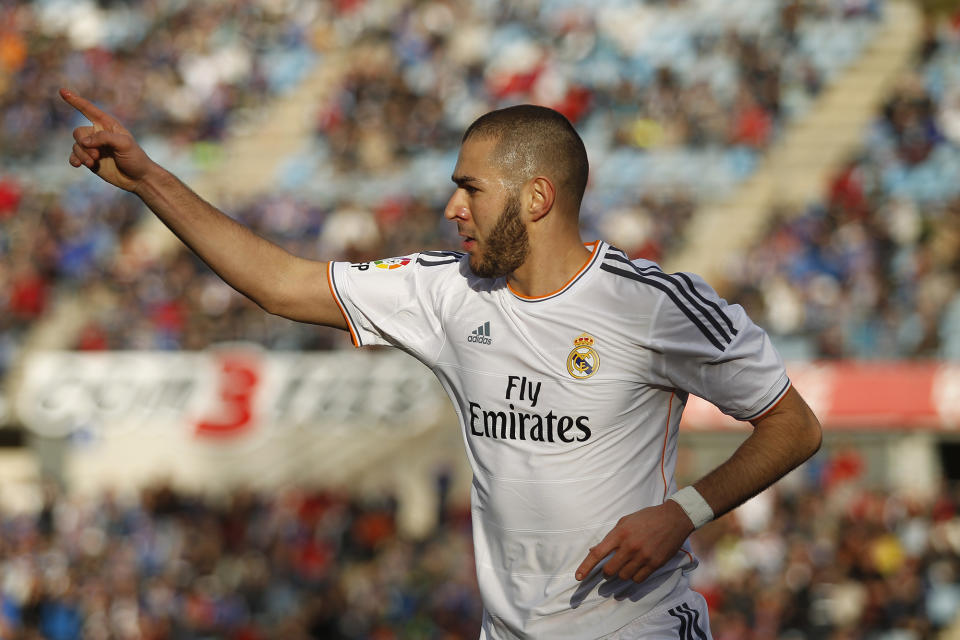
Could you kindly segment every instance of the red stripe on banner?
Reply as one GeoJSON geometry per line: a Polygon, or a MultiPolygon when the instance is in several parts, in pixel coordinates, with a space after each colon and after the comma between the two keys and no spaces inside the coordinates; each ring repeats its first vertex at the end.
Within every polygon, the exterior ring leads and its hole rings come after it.
{"type": "Polygon", "coordinates": [[[868,426],[872,428],[897,428],[933,426],[940,422],[937,412],[931,401],[931,391],[937,367],[928,363],[841,363],[834,366],[834,389],[828,418],[831,426],[868,426]]]}
{"type": "MultiPolygon", "coordinates": [[[[828,430],[960,430],[960,365],[930,362],[840,362],[836,363],[801,363],[788,365],[788,372],[795,387],[828,430]]],[[[699,398],[690,397],[681,427],[688,430],[713,430],[748,429],[749,425],[724,415],[714,406],[699,398]]]]}

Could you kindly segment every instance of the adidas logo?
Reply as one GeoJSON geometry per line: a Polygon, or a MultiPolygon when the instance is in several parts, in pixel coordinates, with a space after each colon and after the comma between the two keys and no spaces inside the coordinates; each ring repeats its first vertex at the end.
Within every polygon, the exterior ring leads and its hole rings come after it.
{"type": "Polygon", "coordinates": [[[466,341],[486,345],[492,344],[492,340],[490,336],[490,323],[488,320],[469,334],[466,341]]]}

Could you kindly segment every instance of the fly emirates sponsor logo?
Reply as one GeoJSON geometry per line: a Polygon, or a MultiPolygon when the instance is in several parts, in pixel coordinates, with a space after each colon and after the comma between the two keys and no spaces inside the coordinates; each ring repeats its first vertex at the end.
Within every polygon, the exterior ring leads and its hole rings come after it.
{"type": "Polygon", "coordinates": [[[486,408],[475,402],[469,401],[468,425],[472,436],[509,440],[527,440],[539,442],[558,443],[586,442],[592,434],[589,426],[589,417],[584,415],[577,416],[559,415],[552,410],[546,412],[534,411],[537,406],[542,386],[541,382],[529,380],[524,376],[508,376],[505,391],[506,409],[496,409],[486,408]],[[530,412],[516,407],[513,402],[529,402],[530,412]]]}

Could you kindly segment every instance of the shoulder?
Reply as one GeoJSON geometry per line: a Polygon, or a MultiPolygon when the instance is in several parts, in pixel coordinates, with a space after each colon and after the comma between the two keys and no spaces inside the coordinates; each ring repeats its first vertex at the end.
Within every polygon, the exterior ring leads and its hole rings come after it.
{"type": "Polygon", "coordinates": [[[610,275],[611,281],[657,298],[667,297],[685,287],[689,288],[696,287],[695,280],[703,280],[691,274],[684,273],[666,274],[658,264],[650,260],[638,259],[631,260],[622,250],[612,246],[608,246],[603,254],[600,269],[610,275]]]}
{"type": "Polygon", "coordinates": [[[473,273],[469,264],[469,257],[466,253],[455,251],[438,250],[420,252],[414,256],[414,268],[412,272],[419,294],[446,308],[474,292],[483,289],[488,282],[483,279],[478,279],[473,273]]]}
{"type": "Polygon", "coordinates": [[[426,286],[433,286],[440,289],[449,296],[458,292],[489,292],[502,289],[506,286],[504,278],[488,278],[476,276],[470,266],[468,253],[456,251],[425,251],[415,255],[417,270],[421,281],[426,286]]]}
{"type": "Polygon", "coordinates": [[[724,351],[739,330],[738,326],[741,322],[739,307],[730,307],[700,275],[687,272],[665,273],[657,263],[642,259],[631,260],[621,251],[612,247],[606,253],[601,269],[629,284],[636,293],[647,297],[649,306],[656,320],[653,327],[653,333],[682,334],[688,333],[706,340],[720,351],[724,351]]]}
{"type": "Polygon", "coordinates": [[[438,250],[431,250],[429,251],[423,251],[414,255],[417,265],[425,268],[442,267],[450,269],[450,265],[459,265],[466,255],[465,253],[456,251],[438,250]]]}
{"type": "Polygon", "coordinates": [[[434,288],[440,291],[447,291],[457,283],[466,284],[467,277],[471,274],[467,254],[456,251],[432,250],[418,253],[413,256],[416,276],[421,285],[427,288],[434,288]]]}
{"type": "Polygon", "coordinates": [[[346,295],[366,293],[370,295],[385,296],[398,300],[404,297],[409,303],[419,294],[428,294],[432,296],[451,288],[451,280],[462,280],[460,273],[464,254],[450,251],[426,251],[417,253],[362,262],[331,262],[330,275],[332,288],[344,291],[346,295]]]}
{"type": "Polygon", "coordinates": [[[435,277],[451,272],[457,272],[461,260],[465,254],[452,251],[424,251],[406,255],[354,263],[338,263],[342,269],[380,279],[401,278],[422,274],[435,277]]]}

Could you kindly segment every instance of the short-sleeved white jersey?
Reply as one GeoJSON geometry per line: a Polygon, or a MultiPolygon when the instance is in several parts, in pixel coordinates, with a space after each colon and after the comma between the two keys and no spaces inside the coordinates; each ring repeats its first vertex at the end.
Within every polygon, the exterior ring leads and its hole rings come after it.
{"type": "Polygon", "coordinates": [[[703,397],[738,419],[747,420],[760,416],[782,397],[790,385],[782,362],[765,333],[753,324],[739,305],[728,305],[697,275],[666,274],[652,261],[629,260],[623,252],[603,242],[594,242],[589,262],[560,290],[546,297],[530,298],[515,293],[504,280],[475,277],[464,253],[430,252],[360,264],[331,263],[329,284],[344,314],[356,345],[394,345],[408,352],[433,370],[455,405],[473,474],[472,505],[477,574],[485,609],[484,632],[488,638],[597,638],[620,628],[655,606],[697,562],[687,546],[643,584],[605,578],[598,568],[581,583],[573,578],[576,567],[622,516],[662,502],[676,489],[673,478],[681,413],[690,393],[703,397]]]}

